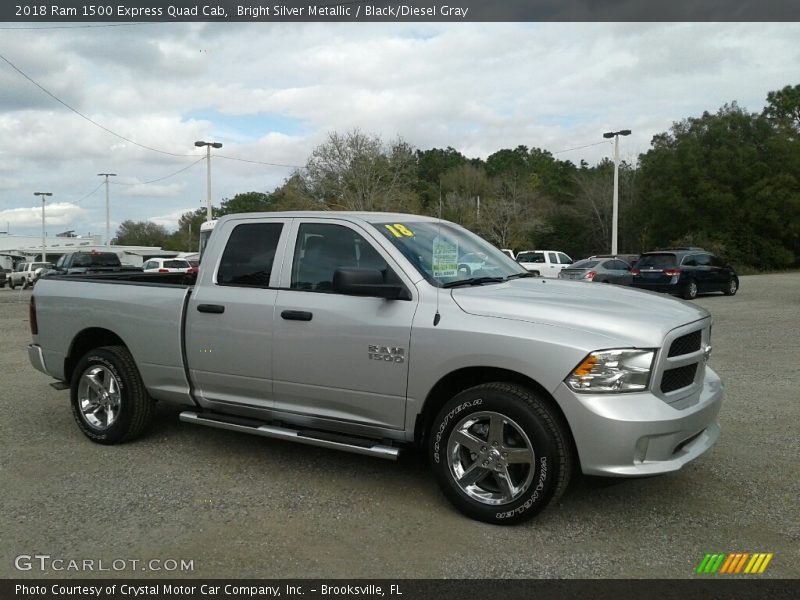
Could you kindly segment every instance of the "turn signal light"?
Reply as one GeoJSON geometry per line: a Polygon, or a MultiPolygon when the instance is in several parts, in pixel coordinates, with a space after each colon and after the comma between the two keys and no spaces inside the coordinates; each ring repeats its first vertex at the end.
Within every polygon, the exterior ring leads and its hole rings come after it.
{"type": "Polygon", "coordinates": [[[680,269],[664,269],[664,274],[671,277],[680,275],[681,271],[680,269]]]}
{"type": "Polygon", "coordinates": [[[632,268],[630,272],[631,272],[631,275],[636,276],[640,275],[640,269],[636,268],[632,268]]]}
{"type": "Polygon", "coordinates": [[[588,280],[592,280],[596,274],[596,272],[592,271],[588,272],[583,278],[588,280]]]}

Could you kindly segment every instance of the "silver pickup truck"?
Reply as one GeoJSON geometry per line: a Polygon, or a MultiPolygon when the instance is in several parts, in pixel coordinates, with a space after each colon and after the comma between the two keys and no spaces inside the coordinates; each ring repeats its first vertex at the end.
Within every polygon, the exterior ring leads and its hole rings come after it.
{"type": "Polygon", "coordinates": [[[172,275],[134,274],[48,277],[38,282],[31,300],[31,364],[70,388],[72,412],[81,431],[94,442],[112,444],[132,439],[145,432],[156,400],[182,404],[181,421],[393,459],[409,446],[425,447],[442,492],[467,516],[493,523],[515,523],[534,515],[562,494],[575,468],[590,475],[641,476],[675,471],[710,448],[719,436],[718,414],[724,393],[720,379],[709,367],[711,319],[706,311],[690,303],[637,290],[535,277],[487,242],[453,223],[407,214],[322,212],[242,214],[221,218],[205,250],[196,284],[172,275]],[[482,253],[487,259],[468,274],[458,264],[466,253],[482,253]]]}

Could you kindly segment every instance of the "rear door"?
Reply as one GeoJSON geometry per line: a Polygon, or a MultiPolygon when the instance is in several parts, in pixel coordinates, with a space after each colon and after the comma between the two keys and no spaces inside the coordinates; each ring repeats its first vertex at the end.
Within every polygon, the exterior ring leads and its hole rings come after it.
{"type": "Polygon", "coordinates": [[[417,304],[415,289],[380,245],[371,231],[338,219],[308,218],[297,219],[290,241],[275,311],[274,396],[276,409],[300,415],[320,417],[400,430],[404,426],[411,325],[417,304]],[[382,298],[343,295],[332,291],[333,274],[338,267],[360,267],[376,269],[401,278],[415,300],[387,300],[382,298]]]}
{"type": "Polygon", "coordinates": [[[617,259],[605,261],[604,266],[608,271],[608,280],[613,283],[625,285],[629,285],[631,282],[631,276],[630,269],[625,262],[617,259]]]}
{"type": "Polygon", "coordinates": [[[265,408],[272,407],[272,382],[274,310],[281,259],[291,219],[251,219],[243,218],[226,222],[215,235],[228,240],[216,263],[210,260],[204,261],[200,284],[193,291],[187,308],[185,333],[187,361],[199,401],[265,408]]]}

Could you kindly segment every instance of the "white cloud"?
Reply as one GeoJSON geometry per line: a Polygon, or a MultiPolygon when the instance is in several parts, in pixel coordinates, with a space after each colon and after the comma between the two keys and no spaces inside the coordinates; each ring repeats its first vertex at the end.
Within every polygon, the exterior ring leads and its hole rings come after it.
{"type": "MultiPolygon", "coordinates": [[[[557,151],[601,141],[602,131],[629,127],[634,133],[622,142],[622,157],[631,161],[648,149],[652,136],[668,129],[673,121],[714,110],[733,99],[754,112],[761,109],[767,92],[797,82],[800,24],[740,23],[551,23],[375,24],[173,23],[132,27],[38,31],[35,54],[31,52],[30,33],[4,31],[2,54],[70,105],[102,125],[147,146],[177,154],[203,155],[192,143],[199,138],[224,142],[219,154],[263,162],[302,165],[329,131],[358,128],[390,140],[399,136],[420,149],[451,146],[478,158],[522,144],[557,151]]],[[[59,202],[79,203],[85,210],[74,214],[70,226],[82,234],[105,219],[105,203],[97,172],[117,172],[115,183],[157,182],[148,185],[111,187],[113,220],[175,219],[186,206],[200,207],[206,198],[205,163],[180,171],[194,159],[151,152],[108,134],[54,101],[0,62],[0,214],[25,214],[34,190],[51,190],[59,202]]],[[[269,191],[283,182],[293,169],[214,158],[212,162],[212,196],[215,201],[249,190],[269,191]]],[[[559,154],[561,159],[596,161],[611,154],[608,144],[559,154]]],[[[35,234],[38,221],[17,225],[35,234]]]]}
{"type": "MultiPolygon", "coordinates": [[[[14,208],[0,211],[0,222],[4,225],[8,223],[16,228],[20,227],[24,228],[41,227],[42,221],[42,206],[36,207],[14,208]]],[[[80,207],[70,203],[54,203],[45,205],[45,227],[71,225],[84,211],[80,207]]]]}

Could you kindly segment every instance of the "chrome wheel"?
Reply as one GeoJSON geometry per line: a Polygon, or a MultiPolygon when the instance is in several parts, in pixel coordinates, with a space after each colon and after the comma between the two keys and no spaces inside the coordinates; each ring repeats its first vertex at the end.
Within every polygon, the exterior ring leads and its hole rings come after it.
{"type": "Polygon", "coordinates": [[[448,439],[447,454],[449,458],[449,469],[454,481],[467,496],[484,504],[499,505],[510,503],[523,495],[530,486],[534,476],[534,452],[532,442],[518,423],[503,414],[486,411],[473,413],[463,418],[453,429],[448,439]]]}
{"type": "Polygon", "coordinates": [[[88,424],[97,429],[107,429],[112,426],[119,416],[121,403],[120,388],[119,382],[113,372],[105,366],[94,366],[84,371],[79,382],[77,391],[78,403],[82,417],[88,424]]]}
{"type": "Polygon", "coordinates": [[[729,289],[728,291],[729,295],[733,295],[737,292],[738,288],[738,283],[736,279],[731,279],[729,285],[729,289]]]}

